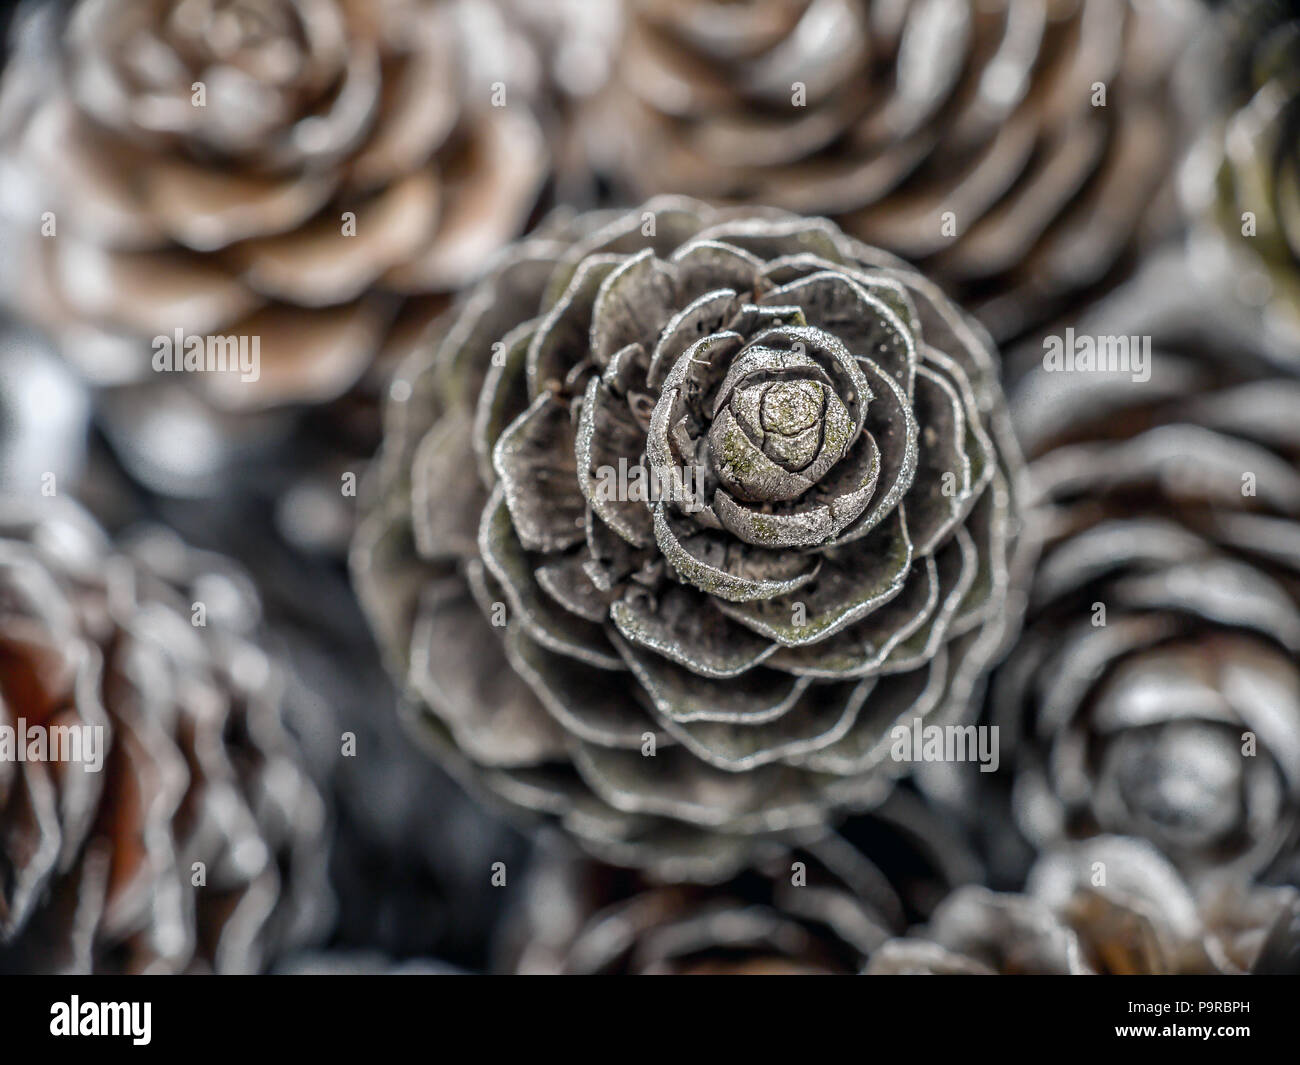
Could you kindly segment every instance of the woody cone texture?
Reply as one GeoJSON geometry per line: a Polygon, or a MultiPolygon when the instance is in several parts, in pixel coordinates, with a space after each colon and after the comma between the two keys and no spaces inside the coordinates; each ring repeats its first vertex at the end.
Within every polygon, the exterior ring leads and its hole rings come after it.
{"type": "MultiPolygon", "coordinates": [[[[1017,395],[1017,414],[1042,519],[1032,539],[1042,544],[1022,636],[993,684],[993,702],[1002,730],[1004,765],[1016,782],[1014,808],[1027,835],[1040,844],[1107,831],[1148,840],[1188,875],[1227,869],[1261,875],[1293,846],[1300,781],[1300,570],[1296,548],[1300,531],[1300,426],[1300,385],[1250,361],[1245,348],[1215,349],[1156,342],[1145,382],[1120,373],[1035,373],[1017,395]]],[[[1093,324],[1103,336],[1115,328],[1102,317],[1093,324]]]]}
{"type": "Polygon", "coordinates": [[[1192,5],[1118,0],[1057,0],[1044,4],[964,0],[753,0],[629,0],[624,44],[604,102],[608,131],[593,139],[593,154],[631,196],[668,190],[729,202],[769,204],[835,218],[846,232],[911,260],[979,315],[1000,339],[1019,333],[1059,310],[1071,295],[1115,273],[1143,231],[1162,224],[1148,209],[1176,157],[1176,133],[1168,119],[1171,71],[1193,24],[1192,5]]]}
{"type": "Polygon", "coordinates": [[[878,948],[865,970],[870,975],[1027,975],[1153,975],[1270,973],[1276,958],[1294,949],[1293,917],[1300,894],[1292,887],[1260,887],[1238,877],[1213,878],[1193,887],[1150,844],[1127,837],[1103,836],[1050,851],[1035,864],[1023,894],[999,893],[978,885],[959,888],[941,903],[928,925],[878,948]]]}
{"type": "Polygon", "coordinates": [[[1184,198],[1203,225],[1192,251],[1202,271],[1209,273],[1215,285],[1256,313],[1251,327],[1294,365],[1300,345],[1300,149],[1296,136],[1300,125],[1300,7],[1284,0],[1250,0],[1226,6],[1217,23],[1219,106],[1227,109],[1216,117],[1185,169],[1184,198]]]}
{"type": "Polygon", "coordinates": [[[885,803],[804,849],[772,855],[722,883],[707,885],[656,885],[640,874],[586,859],[544,833],[517,900],[507,917],[499,951],[500,968],[524,973],[837,974],[857,973],[871,954],[912,922],[929,915],[937,900],[979,875],[978,861],[929,806],[907,788],[897,789],[885,803]]]}
{"type": "Polygon", "coordinates": [[[43,10],[20,39],[0,97],[0,140],[6,164],[6,208],[15,232],[9,297],[61,340],[66,353],[97,383],[138,387],[121,420],[147,419],[160,402],[229,434],[240,429],[230,416],[333,399],[350,387],[389,342],[395,314],[418,320],[426,308],[408,301],[452,290],[523,227],[544,177],[544,146],[523,92],[502,82],[503,106],[495,106],[481,57],[510,65],[513,45],[490,0],[265,2],[83,0],[65,15],[43,10]],[[187,336],[257,337],[261,375],[252,383],[228,372],[162,376],[151,371],[152,342],[180,331],[187,336]]]}
{"type": "Polygon", "coordinates": [[[73,504],[47,500],[0,504],[0,722],[13,738],[21,727],[25,755],[41,755],[32,737],[46,735],[45,759],[0,758],[0,972],[257,972],[272,955],[307,940],[329,916],[324,889],[324,810],[319,796],[302,772],[280,715],[281,673],[256,643],[259,612],[241,573],[219,559],[187,549],[169,533],[155,530],[115,550],[88,516],[73,504]],[[94,729],[103,765],[52,760],[54,736],[94,729]]]}
{"type": "Polygon", "coordinates": [[[691,201],[664,198],[633,212],[555,220],[515,249],[457,305],[438,345],[415,355],[393,383],[388,433],[353,554],[355,580],[381,641],[420,709],[424,732],[482,784],[513,802],[555,815],[601,854],[679,877],[714,877],[743,860],[755,837],[820,831],[839,807],[876,803],[903,766],[890,760],[888,730],[896,722],[963,707],[1002,635],[1017,466],[988,341],[929,281],[824,222],[772,211],[716,211],[691,201]]]}

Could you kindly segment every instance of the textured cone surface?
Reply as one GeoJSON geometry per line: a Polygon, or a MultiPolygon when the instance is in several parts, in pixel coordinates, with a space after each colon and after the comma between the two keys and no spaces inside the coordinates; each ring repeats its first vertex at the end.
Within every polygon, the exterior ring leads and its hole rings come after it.
{"type": "Polygon", "coordinates": [[[0,515],[0,721],[13,737],[21,726],[28,754],[35,734],[46,736],[44,759],[0,760],[0,970],[20,972],[250,972],[317,933],[329,911],[324,876],[324,808],[280,719],[281,673],[257,644],[258,604],[240,571],[219,558],[188,549],[169,532],[148,532],[115,550],[87,515],[71,504],[50,500],[4,503],[0,515]],[[55,736],[86,735],[93,729],[102,763],[83,745],[81,762],[53,758],[55,736]]]}
{"type": "MultiPolygon", "coordinates": [[[[1032,459],[1029,478],[1038,515],[1027,541],[1041,549],[1021,637],[991,685],[994,722],[1002,726],[1004,775],[1014,780],[1013,805],[1025,835],[1038,844],[1108,832],[1147,839],[1188,875],[1226,868],[1262,874],[1292,850],[1300,799],[1300,552],[1300,427],[1300,387],[1236,346],[1223,351],[1155,340],[1142,381],[1127,373],[1037,371],[1026,378],[1014,401],[1019,435],[1032,459]]],[[[1109,321],[1105,308],[1079,332],[1102,336],[1133,327],[1109,321]]]]}
{"type": "Polygon", "coordinates": [[[1282,946],[1278,926],[1290,916],[1300,896],[1293,887],[1258,887],[1239,877],[1211,878],[1192,887],[1165,858],[1145,842],[1122,836],[1102,836],[1047,852],[1032,868],[1024,893],[999,893],[978,885],[958,888],[939,905],[928,924],[879,947],[865,968],[868,975],[1004,974],[1009,975],[1130,975],[1239,974],[1253,971],[1260,959],[1282,946]]]}
{"type": "Polygon", "coordinates": [[[680,877],[717,877],[743,860],[753,838],[819,831],[838,808],[877,803],[904,766],[889,757],[893,723],[963,709],[1002,637],[1018,463],[997,384],[996,358],[982,332],[922,277],[824,222],[773,211],[713,210],[690,200],[660,199],[636,211],[553,219],[509,253],[445,320],[438,344],[414,355],[393,382],[385,447],[376,465],[352,558],[358,589],[395,670],[404,677],[422,734],[477,781],[512,803],[555,815],[603,856],[680,877]]]}
{"type": "Polygon", "coordinates": [[[1163,228],[1163,212],[1150,210],[1178,155],[1170,77],[1196,20],[1192,4],[1081,0],[1033,4],[963,0],[767,0],[749,4],[631,0],[623,46],[604,103],[605,129],[590,150],[634,196],[667,189],[715,200],[767,204],[835,218],[849,234],[913,260],[978,314],[1001,340],[1035,326],[1078,292],[1119,273],[1141,234],[1163,228]]]}
{"type": "Polygon", "coordinates": [[[117,446],[169,492],[190,495],[202,455],[238,455],[275,437],[267,411],[334,400],[359,381],[371,363],[410,342],[445,297],[525,226],[546,173],[545,148],[524,81],[535,63],[491,0],[293,3],[119,2],[40,10],[21,36],[0,95],[0,122],[11,242],[6,296],[59,340],[67,356],[95,382],[113,387],[105,408],[117,446]],[[188,348],[207,337],[247,340],[240,370],[176,374],[166,356],[237,359],[224,350],[188,348]],[[492,105],[495,84],[505,85],[507,107],[492,105]],[[255,340],[259,365],[248,371],[255,340]]]}
{"type": "Polygon", "coordinates": [[[936,812],[911,792],[901,791],[881,806],[806,847],[770,857],[721,883],[709,885],[663,885],[648,881],[644,875],[585,859],[555,835],[544,835],[525,879],[520,901],[508,912],[500,942],[499,968],[529,974],[850,974],[859,972],[873,952],[912,922],[928,918],[938,900],[981,875],[974,857],[936,818],[936,812]]]}
{"type": "Polygon", "coordinates": [[[1300,148],[1296,134],[1300,126],[1300,13],[1295,4],[1272,0],[1252,0],[1228,5],[1219,14],[1214,37],[1216,79],[1209,129],[1186,164],[1182,183],[1185,205],[1202,223],[1191,248],[1198,267],[1235,300],[1249,308],[1255,316],[1252,327],[1294,364],[1300,347],[1300,148]]]}

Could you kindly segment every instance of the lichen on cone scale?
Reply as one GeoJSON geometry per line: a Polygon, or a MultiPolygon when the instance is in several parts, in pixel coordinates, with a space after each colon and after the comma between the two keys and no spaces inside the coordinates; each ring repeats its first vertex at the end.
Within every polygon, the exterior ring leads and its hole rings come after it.
{"type": "Polygon", "coordinates": [[[757,847],[818,835],[845,809],[876,804],[906,767],[889,757],[893,723],[963,711],[1007,628],[1008,555],[1016,539],[1019,463],[997,382],[996,357],[984,334],[927,280],[893,258],[850,239],[829,222],[766,209],[714,209],[687,199],[660,198],[632,211],[554,217],[506,254],[445,319],[437,345],[414,354],[393,380],[385,445],[372,473],[352,560],[356,585],[393,667],[404,680],[419,728],[467,777],[510,802],[557,818],[599,856],[675,879],[716,879],[750,860],[757,847]],[[627,491],[608,492],[608,470],[623,470],[627,491]],[[638,494],[633,481],[668,489],[638,494]]]}

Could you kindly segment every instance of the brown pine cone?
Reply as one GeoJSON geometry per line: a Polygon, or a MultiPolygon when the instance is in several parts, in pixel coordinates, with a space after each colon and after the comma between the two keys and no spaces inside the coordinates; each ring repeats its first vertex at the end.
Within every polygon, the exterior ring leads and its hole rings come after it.
{"type": "Polygon", "coordinates": [[[537,93],[539,116],[545,128],[552,159],[554,190],[553,203],[591,206],[602,196],[585,150],[589,108],[593,99],[608,82],[622,27],[622,0],[494,0],[503,8],[508,24],[526,40],[537,61],[541,90],[537,93]]]}
{"type": "Polygon", "coordinates": [[[763,836],[819,831],[844,808],[871,805],[908,766],[890,758],[892,725],[965,708],[1014,611],[1007,607],[1007,558],[1016,537],[1017,446],[1008,438],[994,355],[985,338],[933,285],[892,258],[849,239],[827,222],[750,208],[718,212],[693,201],[666,197],[635,211],[558,220],[512,251],[450,314],[438,346],[415,355],[394,381],[386,441],[352,555],[356,585],[392,665],[422,710],[422,729],[457,764],[510,802],[558,816],[604,858],[658,868],[669,879],[725,876],[763,836]]]}
{"type": "Polygon", "coordinates": [[[251,441],[265,443],[281,424],[265,412],[333,400],[355,383],[388,345],[400,349],[441,304],[441,296],[478,272],[496,249],[519,232],[534,207],[545,172],[545,147],[521,82],[529,61],[490,0],[327,0],[306,6],[286,0],[175,0],[154,4],[82,0],[63,18],[49,6],[26,28],[0,93],[0,151],[6,159],[6,211],[16,229],[7,297],[56,336],[68,356],[98,384],[121,386],[105,399],[110,426],[170,490],[191,495],[195,479],[251,441]],[[159,338],[169,341],[180,336],[258,338],[260,365],[256,381],[236,372],[178,373],[153,366],[159,338]]]}
{"type": "Polygon", "coordinates": [[[978,863],[965,847],[912,792],[900,791],[871,813],[852,819],[843,829],[801,849],[767,856],[753,868],[716,885],[660,885],[636,873],[584,859],[559,837],[545,833],[522,885],[522,896],[505,918],[498,968],[530,974],[851,974],[859,972],[871,953],[910,923],[921,920],[956,886],[980,877],[978,863]]]}
{"type": "Polygon", "coordinates": [[[915,262],[981,318],[999,340],[1018,334],[1059,310],[1069,295],[1105,279],[1133,248],[1142,228],[1162,229],[1150,206],[1176,158],[1169,80],[1196,17],[1193,4],[1097,0],[1056,0],[1043,4],[962,0],[630,0],[625,38],[591,152],[632,199],[659,190],[728,202],[760,203],[833,218],[850,234],[915,262]]]}
{"type": "Polygon", "coordinates": [[[1060,975],[1104,974],[1117,975],[1233,974],[1250,973],[1291,914],[1300,894],[1293,888],[1259,887],[1233,877],[1212,878],[1193,888],[1186,883],[1172,865],[1147,843],[1125,837],[1103,836],[1045,854],[1031,871],[1025,894],[996,893],[978,885],[959,888],[939,906],[928,925],[878,948],[866,968],[867,975],[1009,974],[1060,975]]]}
{"type": "Polygon", "coordinates": [[[0,766],[0,972],[247,972],[317,934],[330,909],[324,881],[324,804],[296,761],[296,749],[280,718],[281,672],[258,645],[258,604],[243,575],[222,559],[188,549],[169,532],[147,532],[115,550],[88,516],[73,504],[54,498],[0,504],[0,766]],[[81,737],[80,763],[69,759],[77,747],[54,749],[81,737]]]}

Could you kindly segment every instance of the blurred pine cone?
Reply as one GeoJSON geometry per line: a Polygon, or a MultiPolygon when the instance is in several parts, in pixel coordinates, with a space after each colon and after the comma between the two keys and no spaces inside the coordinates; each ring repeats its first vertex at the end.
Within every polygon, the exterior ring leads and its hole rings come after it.
{"type": "Polygon", "coordinates": [[[972,855],[916,796],[900,789],[875,810],[850,820],[841,830],[797,851],[771,856],[720,885],[654,885],[639,874],[583,859],[556,837],[544,834],[523,886],[522,896],[507,918],[500,967],[508,971],[547,974],[764,974],[858,973],[869,955],[908,924],[927,917],[938,900],[958,885],[978,880],[982,872],[972,855]]]}
{"type": "Polygon", "coordinates": [[[592,204],[599,195],[584,147],[589,103],[608,83],[622,27],[622,0],[603,0],[597,4],[587,0],[495,0],[503,7],[508,25],[527,40],[538,62],[541,87],[538,110],[546,130],[554,170],[555,194],[553,202],[565,204],[592,204]]]}
{"type": "Polygon", "coordinates": [[[1069,296],[1113,274],[1140,237],[1164,228],[1162,212],[1151,207],[1176,158],[1169,80],[1195,20],[1196,6],[1176,0],[1061,0],[1035,5],[967,0],[630,0],[627,30],[592,153],[634,200],[651,191],[672,191],[728,202],[761,203],[834,218],[849,234],[913,260],[978,315],[1001,341],[1051,317],[1069,296]]]}
{"type": "Polygon", "coordinates": [[[29,493],[38,489],[45,474],[55,474],[57,484],[74,484],[85,466],[91,405],[84,381],[61,360],[46,337],[0,310],[0,495],[29,493]]]}
{"type": "Polygon", "coordinates": [[[67,356],[98,383],[117,387],[103,397],[110,433],[154,488],[193,496],[226,462],[278,437],[286,407],[331,401],[350,389],[386,347],[402,348],[454,288],[524,227],[545,175],[545,147],[520,82],[529,60],[490,0],[329,0],[308,6],[277,0],[175,0],[159,4],[83,0],[39,9],[24,27],[0,97],[0,135],[6,208],[16,230],[6,296],[59,339],[67,356]],[[261,376],[251,382],[232,372],[172,373],[151,370],[157,337],[187,337],[257,337],[261,376]]]}
{"type": "Polygon", "coordinates": [[[1221,11],[1213,40],[1219,73],[1211,106],[1215,110],[1210,129],[1186,164],[1181,185],[1188,208],[1205,223],[1192,246],[1193,262],[1208,279],[1259,314],[1254,325],[1264,343],[1280,348],[1295,364],[1300,346],[1300,7],[1292,0],[1241,0],[1221,11]]]}
{"type": "Polygon", "coordinates": [[[1193,890],[1151,845],[1125,837],[1105,836],[1056,850],[1042,857],[1032,871],[1024,894],[1003,894],[976,885],[959,888],[941,904],[927,926],[878,948],[865,971],[870,975],[1003,974],[1080,975],[1242,974],[1254,969],[1294,908],[1298,893],[1292,888],[1258,887],[1233,877],[1212,878],[1193,890]]]}
{"type": "Polygon", "coordinates": [[[721,876],[746,859],[753,836],[821,829],[837,808],[874,803],[905,767],[889,759],[891,725],[963,706],[1004,632],[1008,551],[1016,536],[1012,489],[1020,460],[1007,435],[993,352],[980,332],[924,278],[823,222],[764,210],[714,211],[690,200],[661,199],[631,213],[558,219],[518,246],[458,306],[435,349],[419,353],[394,379],[387,437],[352,556],[358,590],[395,669],[424,708],[423,731],[492,790],[515,803],[557,815],[603,857],[653,867],[671,879],[721,876]]]}
{"type": "MultiPolygon", "coordinates": [[[[1043,544],[1021,638],[992,684],[993,720],[1002,727],[1003,768],[1014,773],[1013,808],[1028,838],[1041,846],[1066,837],[1111,832],[1148,839],[1188,874],[1232,867],[1260,874],[1295,840],[1300,797],[1300,434],[1300,382],[1261,375],[1244,350],[1210,351],[1156,346],[1144,381],[1123,374],[1038,372],[1027,378],[1014,403],[1021,438],[1033,456],[1029,474],[1044,517],[1030,538],[1043,544]]],[[[1098,336],[1111,332],[1102,315],[1095,323],[1098,336]]]]}
{"type": "Polygon", "coordinates": [[[329,917],[323,848],[324,807],[298,764],[295,745],[280,721],[281,674],[258,644],[258,604],[243,575],[218,557],[190,550],[165,531],[146,532],[115,550],[90,518],[72,503],[52,499],[5,502],[0,511],[0,721],[13,742],[0,763],[0,972],[254,972],[277,953],[309,942],[329,917]],[[56,729],[94,729],[102,766],[83,745],[83,761],[17,761],[17,748],[35,754],[32,729],[43,730],[45,758],[53,757],[56,729]]]}

